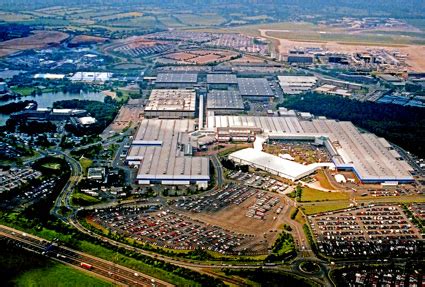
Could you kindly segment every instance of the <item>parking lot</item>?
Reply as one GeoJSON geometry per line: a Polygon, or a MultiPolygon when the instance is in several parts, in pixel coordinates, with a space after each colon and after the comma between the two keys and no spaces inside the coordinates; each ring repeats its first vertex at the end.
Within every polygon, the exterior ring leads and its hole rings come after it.
{"type": "Polygon", "coordinates": [[[228,178],[232,180],[237,181],[245,185],[263,190],[272,191],[280,193],[286,193],[287,190],[291,188],[286,184],[269,176],[262,176],[254,174],[242,172],[243,171],[236,171],[229,174],[228,178]]]}
{"type": "Polygon", "coordinates": [[[325,254],[337,257],[355,256],[388,255],[400,257],[409,256],[417,252],[418,240],[422,238],[420,232],[409,220],[401,207],[397,205],[370,205],[372,206],[361,208],[354,208],[341,211],[329,212],[310,216],[309,220],[320,251],[325,254]]]}
{"type": "Polygon", "coordinates": [[[239,186],[235,184],[230,184],[222,189],[213,192],[207,195],[203,196],[188,198],[179,198],[174,205],[176,208],[188,211],[197,212],[216,212],[232,204],[238,205],[254,195],[258,194],[258,190],[245,186],[239,186]]]}
{"type": "Polygon", "coordinates": [[[143,210],[139,208],[129,207],[120,207],[99,210],[91,215],[92,220],[103,227],[138,241],[147,242],[151,244],[168,248],[183,250],[193,250],[197,248],[214,251],[224,254],[233,254],[251,248],[250,235],[245,235],[230,231],[214,225],[206,224],[170,210],[143,210]]]}

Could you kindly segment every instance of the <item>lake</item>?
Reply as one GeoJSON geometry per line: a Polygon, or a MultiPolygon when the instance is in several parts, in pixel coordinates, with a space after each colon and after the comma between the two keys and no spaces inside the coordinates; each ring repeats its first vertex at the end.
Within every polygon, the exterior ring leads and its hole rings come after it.
{"type": "MultiPolygon", "coordinates": [[[[45,108],[52,107],[54,102],[64,100],[70,100],[74,99],[85,100],[90,100],[99,101],[103,102],[105,95],[99,92],[75,93],[68,93],[59,92],[55,93],[44,93],[40,95],[33,96],[29,96],[13,99],[6,101],[0,101],[0,105],[4,105],[9,103],[22,101],[29,100],[33,100],[37,102],[39,108],[45,108]]],[[[9,115],[0,114],[0,125],[4,125],[9,117],[9,115]]]]}

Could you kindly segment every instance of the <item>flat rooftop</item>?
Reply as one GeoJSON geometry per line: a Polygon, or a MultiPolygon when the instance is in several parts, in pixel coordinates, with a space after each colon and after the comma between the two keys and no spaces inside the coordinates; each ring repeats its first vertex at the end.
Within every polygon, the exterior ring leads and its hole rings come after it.
{"type": "Polygon", "coordinates": [[[278,76],[278,79],[282,86],[283,85],[303,85],[305,84],[310,85],[314,85],[317,81],[318,80],[317,77],[311,76],[278,76]]]}
{"type": "Polygon", "coordinates": [[[231,91],[213,90],[208,93],[207,100],[207,109],[211,110],[216,109],[244,110],[243,100],[239,92],[235,91],[231,91]]]}
{"type": "Polygon", "coordinates": [[[236,75],[232,74],[208,74],[207,77],[207,83],[210,84],[238,84],[238,81],[236,75]]]}
{"type": "Polygon", "coordinates": [[[196,93],[194,90],[180,89],[154,89],[151,93],[148,103],[145,108],[145,111],[195,111],[196,107],[196,93]]]}
{"type": "Polygon", "coordinates": [[[209,180],[209,159],[206,157],[196,157],[186,152],[187,147],[191,148],[191,139],[189,133],[195,131],[195,124],[193,120],[184,119],[174,120],[166,119],[143,119],[133,141],[127,156],[127,161],[132,162],[138,162],[139,166],[137,174],[137,179],[155,181],[155,180],[166,181],[205,181],[209,180]]]}
{"type": "Polygon", "coordinates": [[[268,80],[263,78],[238,78],[238,83],[239,89],[241,96],[260,97],[274,97],[274,93],[270,87],[268,80]]]}
{"type": "Polygon", "coordinates": [[[413,178],[410,172],[412,168],[406,161],[402,160],[400,155],[396,151],[391,149],[391,145],[383,138],[380,138],[373,134],[360,132],[351,122],[326,119],[303,120],[296,117],[266,117],[244,116],[209,116],[207,119],[207,127],[211,130],[222,128],[236,127],[249,129],[260,128],[264,135],[274,139],[284,139],[313,140],[316,138],[325,138],[329,144],[326,145],[332,157],[333,162],[337,168],[345,168],[352,169],[362,181],[367,182],[380,181],[411,181],[413,178]]]}
{"type": "Polygon", "coordinates": [[[156,83],[189,83],[196,84],[198,79],[198,75],[195,73],[159,73],[156,79],[156,83]]]}

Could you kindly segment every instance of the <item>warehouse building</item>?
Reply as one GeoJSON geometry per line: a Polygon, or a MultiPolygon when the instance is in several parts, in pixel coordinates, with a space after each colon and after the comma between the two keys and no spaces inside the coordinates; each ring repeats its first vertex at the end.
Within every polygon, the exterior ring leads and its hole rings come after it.
{"type": "Polygon", "coordinates": [[[192,88],[197,84],[198,80],[198,75],[194,73],[159,73],[157,76],[155,83],[155,87],[158,88],[192,88]]]}
{"type": "Polygon", "coordinates": [[[323,94],[340,96],[347,97],[351,97],[352,95],[352,93],[347,90],[343,89],[333,85],[326,84],[324,85],[319,87],[314,90],[315,92],[323,94]]]}
{"type": "Polygon", "coordinates": [[[244,105],[243,100],[239,92],[235,91],[217,90],[213,90],[208,93],[207,100],[207,111],[213,111],[217,114],[236,114],[244,112],[244,105]]]}
{"type": "Polygon", "coordinates": [[[242,97],[250,100],[259,101],[267,101],[274,97],[274,93],[270,87],[269,83],[267,79],[261,78],[238,78],[238,85],[240,93],[242,97]]]}
{"type": "Polygon", "coordinates": [[[207,84],[209,89],[237,89],[238,85],[238,81],[236,75],[232,74],[208,74],[207,77],[207,84]]]}
{"type": "Polygon", "coordinates": [[[313,56],[307,55],[294,55],[290,54],[289,56],[288,54],[287,60],[288,64],[293,65],[309,65],[313,64],[314,58],[313,60],[313,56]]]}
{"type": "Polygon", "coordinates": [[[317,77],[311,76],[278,76],[279,83],[282,89],[285,94],[300,94],[309,91],[314,88],[317,82],[317,77]]]}
{"type": "Polygon", "coordinates": [[[151,93],[148,103],[144,110],[144,114],[146,118],[175,118],[173,119],[182,118],[194,118],[196,110],[196,93],[194,90],[182,89],[154,89],[151,93]]]}
{"type": "Polygon", "coordinates": [[[320,81],[321,84],[327,84],[336,86],[344,89],[351,90],[359,90],[363,89],[363,86],[360,84],[335,79],[327,78],[321,78],[320,81]]]}
{"type": "Polygon", "coordinates": [[[215,131],[217,141],[252,141],[260,134],[271,140],[296,140],[309,141],[324,145],[332,157],[332,161],[337,169],[353,171],[362,183],[378,183],[393,182],[408,183],[414,181],[412,174],[413,168],[405,161],[400,156],[385,139],[380,138],[373,134],[360,132],[351,122],[338,121],[326,119],[303,120],[297,117],[266,117],[244,116],[209,116],[207,120],[208,130],[215,131]]]}
{"type": "Polygon", "coordinates": [[[148,184],[157,183],[169,185],[183,185],[196,184],[200,188],[206,188],[210,179],[209,170],[209,159],[206,157],[197,157],[192,154],[193,146],[193,142],[189,134],[195,130],[194,121],[186,119],[175,120],[153,119],[143,119],[135,136],[126,159],[128,164],[138,166],[137,180],[139,184],[148,184]]]}

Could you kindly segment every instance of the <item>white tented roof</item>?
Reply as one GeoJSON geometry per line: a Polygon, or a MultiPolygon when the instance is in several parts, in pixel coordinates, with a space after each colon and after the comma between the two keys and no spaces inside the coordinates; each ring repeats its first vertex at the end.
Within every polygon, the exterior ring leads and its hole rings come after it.
{"type": "Polygon", "coordinates": [[[247,148],[235,152],[229,155],[229,159],[233,160],[240,163],[254,166],[261,169],[280,176],[292,180],[297,180],[312,173],[319,168],[324,165],[328,166],[333,164],[328,163],[326,164],[317,164],[303,165],[299,163],[295,162],[273,155],[263,152],[253,148],[247,148]]]}

